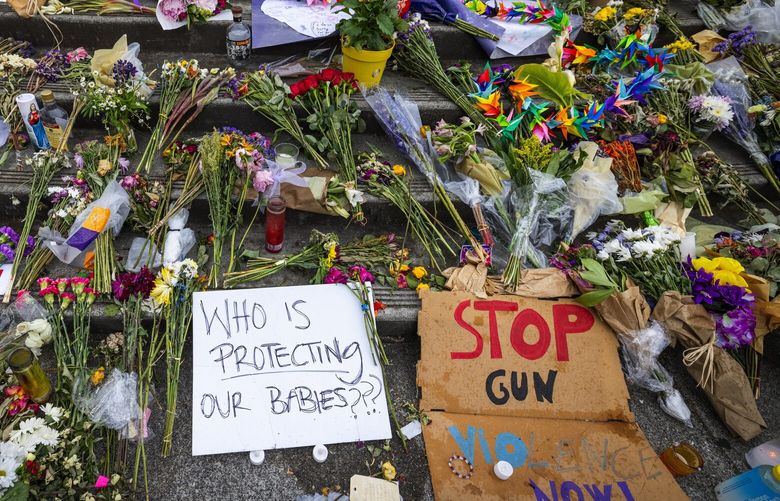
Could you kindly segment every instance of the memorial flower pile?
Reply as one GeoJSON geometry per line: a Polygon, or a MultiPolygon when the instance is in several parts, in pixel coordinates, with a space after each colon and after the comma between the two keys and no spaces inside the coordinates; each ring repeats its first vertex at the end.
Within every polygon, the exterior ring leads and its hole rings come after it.
{"type": "Polygon", "coordinates": [[[179,22],[186,21],[188,29],[194,25],[207,22],[211,17],[215,16],[224,11],[230,10],[231,4],[226,0],[162,0],[157,7],[158,11],[169,20],[179,22]]]}

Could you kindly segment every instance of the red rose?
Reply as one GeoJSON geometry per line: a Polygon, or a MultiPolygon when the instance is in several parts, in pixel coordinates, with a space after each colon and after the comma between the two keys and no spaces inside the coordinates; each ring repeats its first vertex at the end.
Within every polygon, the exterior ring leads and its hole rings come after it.
{"type": "Polygon", "coordinates": [[[304,83],[306,87],[306,91],[313,89],[315,89],[319,86],[320,80],[320,78],[316,75],[310,75],[303,80],[302,83],[304,83]]]}
{"type": "Polygon", "coordinates": [[[335,69],[331,68],[327,68],[320,71],[319,75],[322,80],[331,82],[337,84],[334,80],[338,78],[340,82],[340,74],[341,72],[335,69]]]}
{"type": "Polygon", "coordinates": [[[301,82],[297,82],[290,85],[290,97],[294,99],[295,98],[301,94],[301,82]]]}

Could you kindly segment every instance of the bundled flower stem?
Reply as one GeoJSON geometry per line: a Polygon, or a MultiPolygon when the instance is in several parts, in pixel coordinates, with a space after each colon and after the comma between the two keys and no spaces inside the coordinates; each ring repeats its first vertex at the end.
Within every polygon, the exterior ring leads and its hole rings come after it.
{"type": "MultiPolygon", "coordinates": [[[[351,73],[344,73],[331,68],[327,68],[290,86],[290,98],[302,107],[311,130],[320,134],[322,138],[318,140],[312,136],[305,136],[308,141],[316,145],[319,152],[327,152],[327,157],[332,159],[338,167],[340,178],[347,189],[357,190],[357,173],[352,147],[352,129],[361,126],[360,109],[350,96],[359,88],[357,82],[351,73]]],[[[359,201],[362,196],[357,194],[349,199],[355,220],[361,223],[365,221],[359,201]]]]}
{"type": "MultiPolygon", "coordinates": [[[[351,280],[347,285],[360,303],[363,309],[364,323],[371,348],[373,359],[379,362],[382,368],[383,386],[388,387],[384,368],[390,364],[377,329],[374,308],[373,296],[370,281],[364,281],[364,278],[374,279],[372,275],[364,268],[360,266],[354,266],[350,268],[351,280]]],[[[407,449],[406,440],[395,412],[395,407],[388,391],[385,391],[387,405],[395,428],[405,450],[407,449]]]]}
{"type": "Polygon", "coordinates": [[[280,76],[268,70],[262,69],[260,71],[248,74],[246,83],[248,90],[242,97],[250,106],[255,111],[274,124],[289,135],[306,150],[307,155],[321,168],[327,167],[327,162],[312,144],[307,140],[303,131],[297,120],[295,112],[292,106],[292,101],[289,96],[290,88],[284,84],[280,76]]]}
{"type": "Polygon", "coordinates": [[[157,10],[153,7],[149,7],[127,0],[69,0],[67,6],[78,12],[94,12],[99,15],[132,13],[139,14],[149,14],[154,15],[157,10]]]}
{"type": "Polygon", "coordinates": [[[459,232],[469,243],[475,251],[480,259],[485,259],[485,255],[481,245],[477,241],[460,215],[448,194],[440,175],[447,175],[446,168],[439,163],[431,144],[429,131],[423,136],[423,129],[417,106],[399,94],[392,96],[384,89],[377,87],[369,94],[365,96],[377,119],[398,148],[414,163],[432,186],[435,194],[452,218],[459,232]]]}
{"type": "Polygon", "coordinates": [[[259,281],[286,269],[316,270],[311,283],[322,283],[330,269],[337,263],[348,265],[358,264],[385,268],[393,262],[393,255],[397,248],[392,235],[375,237],[370,235],[340,246],[337,235],[330,233],[324,234],[314,230],[311,235],[310,241],[300,252],[279,258],[259,257],[257,253],[245,252],[244,256],[248,257],[246,270],[226,274],[225,287],[231,287],[250,282],[259,281]]]}
{"type": "Polygon", "coordinates": [[[410,21],[408,31],[398,34],[398,38],[394,56],[400,68],[417,78],[424,80],[457,105],[477,124],[483,124],[487,127],[491,125],[485,118],[473,105],[464,93],[456,87],[448,77],[442,66],[432,39],[428,23],[415,14],[410,21]]]}
{"type": "Polygon", "coordinates": [[[149,172],[157,152],[169,143],[174,143],[183,130],[197,118],[206,106],[218,97],[220,89],[233,77],[235,71],[231,68],[220,70],[215,68],[209,69],[200,68],[196,60],[180,60],[175,63],[166,62],[163,66],[159,118],[137,168],[137,172],[149,172]]]}
{"type": "Polygon", "coordinates": [[[184,348],[192,317],[192,293],[199,288],[199,281],[197,264],[191,258],[163,268],[155,281],[155,287],[151,294],[155,301],[163,308],[162,315],[166,318],[165,337],[167,389],[167,397],[166,420],[163,435],[162,456],[167,457],[172,449],[174,423],[176,415],[178,388],[184,348]]]}
{"type": "Polygon", "coordinates": [[[357,166],[360,184],[365,187],[369,193],[387,200],[403,212],[408,225],[416,239],[424,246],[433,266],[441,271],[445,258],[445,252],[453,256],[452,239],[447,230],[441,229],[434,216],[429,213],[412,195],[407,184],[402,178],[407,175],[406,169],[400,165],[391,166],[387,163],[380,160],[380,154],[376,152],[362,153],[357,156],[357,166]]]}

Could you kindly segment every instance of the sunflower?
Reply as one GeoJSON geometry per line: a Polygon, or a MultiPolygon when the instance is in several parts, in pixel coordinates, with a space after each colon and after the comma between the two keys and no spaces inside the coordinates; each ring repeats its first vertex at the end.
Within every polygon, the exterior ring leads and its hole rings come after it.
{"type": "Polygon", "coordinates": [[[155,302],[160,305],[169,305],[171,300],[172,292],[177,280],[172,271],[168,267],[163,267],[154,282],[154,287],[151,293],[151,295],[155,302]]]}

